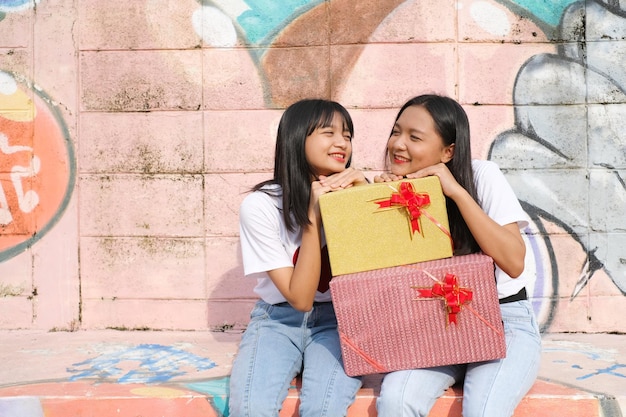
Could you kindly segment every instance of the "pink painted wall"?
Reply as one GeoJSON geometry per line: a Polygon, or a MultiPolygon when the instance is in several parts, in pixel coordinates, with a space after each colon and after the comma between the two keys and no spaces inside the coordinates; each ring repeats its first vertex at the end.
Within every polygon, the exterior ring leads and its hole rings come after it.
{"type": "Polygon", "coordinates": [[[601,2],[561,1],[563,19],[552,20],[542,9],[491,0],[346,0],[285,2],[293,11],[273,10],[274,1],[41,0],[16,6],[0,1],[0,284],[0,328],[62,330],[116,328],[185,329],[196,330],[245,325],[254,298],[252,281],[243,277],[238,244],[238,206],[248,188],[271,174],[275,131],[283,108],[299,98],[314,96],[337,100],[348,108],[355,119],[355,165],[372,175],[382,168],[382,150],[397,108],[409,97],[426,92],[445,93],[458,99],[466,107],[472,126],[474,157],[498,161],[534,220],[527,232],[540,271],[533,296],[544,331],[626,332],[626,326],[614,313],[626,308],[626,186],[626,128],[626,76],[622,65],[626,52],[625,21],[601,2]],[[584,39],[575,38],[577,24],[585,14],[584,39]],[[579,41],[585,44],[587,56],[577,56],[579,41]],[[588,259],[592,268],[584,280],[585,264],[588,259]]]}

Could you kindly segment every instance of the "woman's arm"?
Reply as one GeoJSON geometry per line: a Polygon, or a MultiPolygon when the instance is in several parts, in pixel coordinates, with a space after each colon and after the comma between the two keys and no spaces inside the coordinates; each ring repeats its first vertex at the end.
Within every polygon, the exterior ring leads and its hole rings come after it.
{"type": "Polygon", "coordinates": [[[312,182],[308,216],[311,223],[302,229],[302,240],[297,260],[294,268],[281,268],[269,271],[268,274],[281,293],[294,308],[301,311],[308,311],[312,308],[319,283],[321,268],[321,230],[322,224],[319,206],[319,196],[325,193],[367,183],[365,176],[361,171],[349,168],[341,172],[328,176],[320,176],[319,181],[312,182]]]}
{"type": "Polygon", "coordinates": [[[525,245],[516,222],[503,225],[498,224],[486,214],[465,189],[463,191],[450,197],[455,201],[469,229],[483,252],[493,258],[494,262],[508,275],[515,279],[524,271],[525,245]]]}
{"type": "Polygon", "coordinates": [[[524,260],[526,248],[517,224],[513,223],[501,225],[490,218],[480,206],[462,186],[457,182],[444,163],[440,163],[406,176],[410,178],[419,178],[431,175],[435,175],[439,177],[444,194],[456,203],[469,229],[483,252],[493,258],[494,262],[506,273],[513,278],[517,277],[524,271],[524,260]]]}
{"type": "Polygon", "coordinates": [[[311,223],[302,229],[302,239],[297,260],[294,267],[274,269],[267,273],[281,293],[295,309],[306,312],[311,310],[319,283],[321,268],[321,218],[318,201],[321,194],[330,191],[330,187],[323,187],[318,180],[312,183],[308,215],[311,223]]]}

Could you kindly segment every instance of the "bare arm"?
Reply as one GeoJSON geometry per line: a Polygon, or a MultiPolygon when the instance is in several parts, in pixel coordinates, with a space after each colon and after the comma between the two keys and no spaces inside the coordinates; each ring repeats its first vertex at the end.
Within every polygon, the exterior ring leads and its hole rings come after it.
{"type": "Polygon", "coordinates": [[[309,311],[312,307],[319,282],[321,267],[321,219],[318,202],[319,195],[323,194],[324,188],[316,181],[312,185],[309,209],[309,219],[312,223],[303,228],[302,239],[297,261],[294,267],[276,269],[267,272],[281,293],[294,308],[301,311],[309,311]]]}
{"type": "Polygon", "coordinates": [[[516,222],[504,225],[500,225],[490,218],[463,188],[463,192],[450,197],[455,201],[472,234],[476,240],[483,252],[493,258],[495,263],[506,273],[511,277],[516,278],[522,273],[524,268],[525,246],[516,222]]]}
{"type": "Polygon", "coordinates": [[[456,203],[469,229],[483,252],[494,259],[494,261],[505,273],[514,278],[518,277],[524,270],[525,245],[518,227],[516,223],[501,225],[497,223],[487,215],[479,205],[461,185],[457,182],[444,164],[440,163],[408,175],[409,178],[419,178],[430,175],[437,175],[441,182],[444,194],[456,203]]]}
{"type": "Polygon", "coordinates": [[[322,224],[319,206],[319,196],[328,192],[350,187],[354,185],[366,183],[365,177],[361,171],[349,168],[339,173],[326,177],[320,177],[320,180],[312,183],[308,214],[311,224],[304,227],[302,233],[302,240],[296,264],[293,268],[281,268],[268,271],[269,276],[281,293],[294,308],[301,311],[309,311],[312,307],[319,283],[321,268],[321,230],[322,224]]]}

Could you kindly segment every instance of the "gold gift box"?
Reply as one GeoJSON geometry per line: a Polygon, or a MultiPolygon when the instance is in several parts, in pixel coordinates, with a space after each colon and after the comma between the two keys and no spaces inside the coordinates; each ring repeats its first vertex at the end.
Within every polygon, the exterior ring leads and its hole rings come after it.
{"type": "Polygon", "coordinates": [[[438,177],[433,176],[417,179],[407,179],[393,182],[369,184],[328,193],[320,196],[319,202],[333,276],[451,257],[453,252],[445,200],[438,177]],[[413,219],[410,214],[411,207],[414,214],[413,219]]]}

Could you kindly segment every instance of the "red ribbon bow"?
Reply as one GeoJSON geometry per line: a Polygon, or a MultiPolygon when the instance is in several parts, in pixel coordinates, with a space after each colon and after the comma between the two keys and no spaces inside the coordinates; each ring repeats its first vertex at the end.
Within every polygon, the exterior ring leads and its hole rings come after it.
{"type": "Polygon", "coordinates": [[[445,302],[445,306],[448,313],[448,322],[451,323],[457,324],[457,315],[462,309],[464,305],[468,304],[472,301],[473,293],[471,289],[459,285],[457,276],[450,274],[446,274],[443,282],[439,281],[434,284],[431,289],[417,288],[417,289],[421,297],[430,297],[434,298],[439,297],[443,298],[445,302]]]}
{"type": "Polygon", "coordinates": [[[387,208],[395,206],[401,206],[405,207],[409,215],[412,233],[420,232],[419,218],[422,213],[420,210],[430,204],[430,198],[428,194],[415,192],[413,186],[410,182],[401,182],[398,193],[393,193],[389,199],[375,202],[379,205],[379,208],[387,208]]]}

